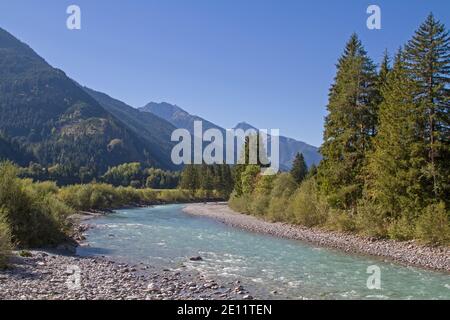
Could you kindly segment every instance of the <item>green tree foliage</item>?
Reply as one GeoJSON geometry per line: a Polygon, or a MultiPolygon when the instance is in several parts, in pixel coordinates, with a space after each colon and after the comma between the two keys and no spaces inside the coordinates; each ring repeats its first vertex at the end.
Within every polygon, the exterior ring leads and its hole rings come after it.
{"type": "Polygon", "coordinates": [[[269,206],[267,210],[267,216],[269,220],[274,221],[292,221],[288,214],[287,210],[287,206],[289,205],[291,197],[298,187],[297,183],[294,179],[291,174],[287,173],[281,173],[276,176],[273,182],[273,187],[270,193],[270,201],[269,206]]]}
{"type": "Polygon", "coordinates": [[[180,188],[185,190],[189,190],[193,195],[198,191],[205,194],[208,199],[214,195],[219,198],[224,199],[228,199],[233,189],[234,184],[233,177],[230,166],[225,164],[220,164],[208,165],[205,164],[201,165],[186,165],[181,175],[180,188]]]}
{"type": "Polygon", "coordinates": [[[309,227],[311,227],[324,224],[327,219],[327,206],[320,198],[317,188],[316,182],[314,179],[310,179],[303,182],[293,196],[289,204],[288,210],[291,222],[309,227]]]}
{"type": "Polygon", "coordinates": [[[187,164],[184,169],[181,175],[181,177],[180,188],[191,191],[191,193],[193,193],[200,188],[200,181],[199,172],[197,166],[191,164],[187,164]]]}
{"type": "Polygon", "coordinates": [[[107,172],[103,175],[102,180],[107,183],[117,186],[129,186],[132,181],[141,181],[143,178],[143,171],[140,163],[126,163],[115,167],[109,168],[107,172]]]}
{"type": "Polygon", "coordinates": [[[266,148],[261,136],[259,134],[250,136],[245,137],[245,142],[243,147],[241,153],[238,163],[234,169],[234,189],[237,196],[242,196],[245,192],[243,182],[243,175],[247,169],[248,166],[253,166],[253,169],[249,169],[253,171],[255,167],[262,168],[270,166],[268,163],[266,148]]]}
{"type": "Polygon", "coordinates": [[[223,194],[223,198],[228,199],[232,192],[234,187],[234,181],[232,171],[230,166],[228,165],[221,165],[218,170],[222,171],[221,172],[221,176],[220,174],[221,179],[219,182],[219,189],[223,194]]]}
{"type": "Polygon", "coordinates": [[[354,34],[347,44],[343,56],[339,59],[335,81],[330,90],[328,107],[328,115],[325,123],[324,142],[321,148],[323,159],[319,167],[320,187],[322,192],[326,194],[333,205],[342,208],[349,208],[353,206],[361,195],[363,183],[361,172],[365,162],[366,153],[371,149],[371,140],[374,135],[377,122],[377,110],[376,101],[379,100],[376,86],[377,74],[374,65],[366,53],[358,37],[354,34]]]}
{"type": "Polygon", "coordinates": [[[316,165],[314,164],[312,164],[308,170],[308,175],[307,173],[306,179],[315,178],[317,174],[317,172],[318,170],[316,165]]]}
{"type": "Polygon", "coordinates": [[[6,267],[7,265],[8,259],[11,253],[11,251],[10,253],[12,247],[11,242],[11,234],[9,225],[6,220],[6,217],[3,210],[0,210],[0,270],[6,267]]]}
{"type": "Polygon", "coordinates": [[[306,177],[308,173],[308,169],[306,163],[304,159],[303,154],[299,153],[298,152],[293,162],[293,164],[292,168],[290,172],[292,176],[299,185],[306,177]]]}
{"type": "Polygon", "coordinates": [[[172,189],[177,188],[180,180],[180,172],[165,171],[161,169],[150,168],[145,171],[146,180],[145,184],[147,188],[160,189],[172,189]]]}
{"type": "MultiPolygon", "coordinates": [[[[382,91],[384,100],[380,107],[380,123],[377,136],[374,140],[374,152],[370,154],[367,168],[366,197],[377,206],[377,215],[367,211],[368,215],[365,220],[374,222],[372,228],[378,230],[376,233],[383,234],[381,225],[402,215],[413,215],[417,207],[423,207],[423,192],[421,186],[422,175],[421,168],[425,165],[423,154],[423,145],[420,134],[417,129],[420,122],[420,116],[419,107],[415,101],[413,95],[416,85],[408,76],[403,57],[403,53],[401,52],[397,55],[394,67],[388,77],[387,82],[382,91]]],[[[361,210],[362,215],[367,210],[361,210]]]]}
{"type": "MultiPolygon", "coordinates": [[[[443,25],[438,22],[430,15],[407,45],[405,51],[398,54],[393,69],[389,74],[385,85],[382,90],[383,102],[380,107],[380,122],[378,134],[374,141],[374,152],[370,155],[367,170],[368,174],[366,184],[365,199],[361,202],[359,210],[360,215],[359,220],[365,232],[380,236],[388,236],[399,239],[411,239],[415,236],[426,241],[426,230],[431,231],[432,221],[436,222],[435,233],[440,234],[447,228],[437,227],[448,225],[449,166],[448,162],[449,150],[448,114],[449,108],[448,92],[450,62],[449,37],[443,25]],[[447,207],[447,222],[441,220],[447,207]],[[436,215],[435,220],[431,218],[433,211],[436,215]]],[[[429,239],[439,240],[429,235],[429,239]]]]}
{"type": "Polygon", "coordinates": [[[247,165],[244,171],[241,176],[242,191],[244,195],[248,195],[252,194],[253,190],[254,190],[258,175],[259,175],[260,171],[260,167],[257,165],[247,165]]]}
{"type": "Polygon", "coordinates": [[[448,210],[444,202],[439,203],[430,205],[425,208],[423,213],[417,221],[416,230],[417,237],[423,241],[430,244],[446,244],[450,243],[450,223],[448,210]]]}
{"type": "MultiPolygon", "coordinates": [[[[273,175],[257,175],[254,189],[251,195],[252,198],[250,210],[253,214],[262,216],[267,214],[270,203],[271,197],[270,197],[273,186],[273,182],[276,177],[273,175]]],[[[250,166],[246,168],[252,168],[250,166]]],[[[259,170],[256,172],[259,173],[259,170]]]]}
{"type": "Polygon", "coordinates": [[[412,97],[420,108],[417,121],[425,146],[424,152],[427,159],[427,166],[423,168],[426,179],[422,192],[434,200],[441,199],[448,204],[450,203],[450,164],[449,160],[450,154],[450,122],[449,118],[450,104],[450,36],[445,26],[434,18],[431,13],[426,20],[419,28],[405,48],[405,62],[409,75],[417,85],[412,97]]]}
{"type": "MultiPolygon", "coordinates": [[[[449,180],[449,131],[450,37],[445,27],[431,15],[421,26],[407,46],[396,55],[392,69],[386,53],[377,73],[356,35],[352,36],[337,66],[337,74],[330,93],[323,145],[321,149],[323,159],[318,168],[312,167],[306,177],[297,173],[299,165],[294,165],[293,174],[279,174],[273,181],[263,180],[258,173],[258,167],[245,164],[236,168],[236,185],[229,204],[235,210],[264,217],[271,220],[295,223],[310,227],[317,226],[348,232],[357,232],[370,236],[394,238],[399,240],[418,239],[426,243],[447,245],[450,241],[449,180]]],[[[296,164],[301,162],[298,156],[296,164]]]]}

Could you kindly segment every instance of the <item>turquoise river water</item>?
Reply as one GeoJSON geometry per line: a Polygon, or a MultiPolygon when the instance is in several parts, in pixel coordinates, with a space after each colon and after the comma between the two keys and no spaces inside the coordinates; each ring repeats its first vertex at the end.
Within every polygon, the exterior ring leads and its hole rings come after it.
{"type": "Polygon", "coordinates": [[[106,216],[90,221],[95,226],[88,231],[87,239],[90,246],[80,247],[78,253],[82,255],[100,255],[136,263],[143,262],[157,267],[176,268],[182,265],[225,283],[238,280],[258,298],[317,299],[450,299],[450,274],[402,266],[376,258],[360,255],[352,255],[329,249],[319,247],[298,241],[281,239],[267,235],[253,233],[227,226],[212,219],[192,216],[182,212],[182,205],[166,205],[147,208],[120,210],[106,216]],[[380,270],[380,279],[381,289],[368,289],[367,281],[371,274],[367,273],[369,266],[378,266],[380,270]],[[189,257],[201,255],[204,260],[196,262],[189,261],[189,257]]]}

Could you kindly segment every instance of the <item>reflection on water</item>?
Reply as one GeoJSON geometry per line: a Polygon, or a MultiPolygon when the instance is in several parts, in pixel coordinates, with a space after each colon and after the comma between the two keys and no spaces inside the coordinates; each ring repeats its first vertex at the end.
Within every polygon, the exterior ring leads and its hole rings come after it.
{"type": "Polygon", "coordinates": [[[104,255],[136,262],[144,262],[156,266],[167,267],[184,265],[212,277],[219,277],[226,281],[242,280],[248,288],[259,297],[301,299],[357,299],[361,298],[376,299],[450,299],[450,276],[447,274],[400,266],[374,258],[364,256],[350,255],[337,251],[317,247],[297,241],[280,239],[271,236],[252,233],[233,228],[208,218],[196,217],[183,213],[181,205],[169,205],[150,208],[127,209],[90,221],[96,226],[88,232],[89,247],[79,247],[79,255],[104,255]],[[367,285],[367,268],[372,265],[381,267],[381,290],[368,290],[367,285]],[[189,261],[189,257],[199,255],[204,259],[197,262],[189,261]]]}

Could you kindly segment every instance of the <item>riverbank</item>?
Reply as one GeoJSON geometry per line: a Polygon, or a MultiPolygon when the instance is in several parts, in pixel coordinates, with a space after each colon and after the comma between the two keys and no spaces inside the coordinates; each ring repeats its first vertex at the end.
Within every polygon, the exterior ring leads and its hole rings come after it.
{"type": "Polygon", "coordinates": [[[265,221],[253,216],[237,213],[230,209],[226,203],[203,203],[201,204],[188,204],[184,207],[183,211],[189,214],[213,218],[228,225],[249,231],[268,234],[279,237],[284,238],[304,241],[326,247],[341,250],[348,253],[353,253],[364,254],[381,257],[404,265],[413,266],[442,271],[450,272],[450,248],[446,247],[431,247],[421,245],[413,241],[401,242],[390,240],[376,239],[364,237],[358,235],[336,232],[313,228],[308,228],[300,226],[283,223],[276,223],[265,221]]]}
{"type": "Polygon", "coordinates": [[[253,299],[239,282],[231,283],[225,285],[183,269],[183,266],[177,269],[169,269],[157,270],[150,266],[143,264],[132,265],[99,257],[79,257],[66,252],[54,251],[27,251],[27,257],[22,257],[17,254],[11,259],[10,267],[5,270],[0,270],[0,300],[148,300],[224,300],[253,299]],[[79,282],[75,281],[75,272],[79,272],[79,282]]]}
{"type": "MultiPolygon", "coordinates": [[[[83,257],[76,255],[76,248],[80,245],[90,245],[86,241],[85,232],[91,227],[89,220],[108,214],[109,210],[96,211],[81,211],[69,217],[72,224],[72,230],[70,234],[70,241],[58,245],[56,249],[40,250],[30,250],[14,252],[9,262],[7,270],[0,270],[0,300],[150,300],[250,300],[255,299],[244,287],[239,280],[227,283],[220,283],[213,279],[209,279],[198,273],[187,270],[184,264],[174,269],[169,268],[161,269],[141,263],[136,265],[130,264],[104,257],[83,257]],[[67,282],[73,279],[73,273],[75,269],[79,270],[80,278],[79,288],[69,288],[67,282]]],[[[190,260],[201,259],[193,256],[190,260]]]]}

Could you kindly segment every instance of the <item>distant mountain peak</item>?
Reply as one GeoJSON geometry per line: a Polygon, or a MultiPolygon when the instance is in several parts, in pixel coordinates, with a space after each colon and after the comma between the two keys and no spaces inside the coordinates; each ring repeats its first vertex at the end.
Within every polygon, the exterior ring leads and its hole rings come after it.
{"type": "Polygon", "coordinates": [[[244,121],[239,123],[233,128],[235,129],[250,130],[248,129],[259,130],[256,127],[244,121]]]}
{"type": "MultiPolygon", "coordinates": [[[[195,121],[202,121],[204,131],[213,128],[218,129],[222,132],[225,132],[225,129],[217,125],[198,116],[192,115],[180,107],[166,103],[157,103],[151,102],[144,107],[139,109],[140,111],[153,113],[153,114],[166,120],[176,127],[186,129],[193,134],[194,132],[193,128],[195,121]]],[[[303,153],[306,161],[308,165],[314,164],[318,164],[321,158],[317,148],[300,141],[290,138],[280,136],[280,165],[283,170],[288,170],[291,166],[296,154],[299,152],[303,153]]],[[[258,131],[256,127],[244,121],[237,124],[233,129],[241,129],[245,131],[252,129],[258,131]]]]}

